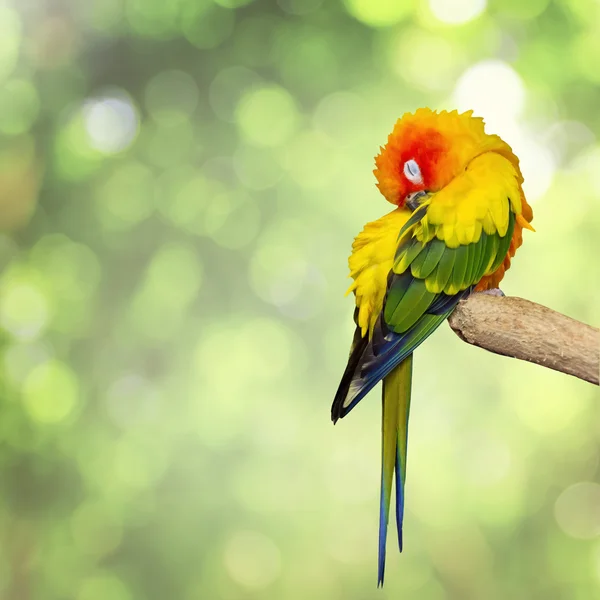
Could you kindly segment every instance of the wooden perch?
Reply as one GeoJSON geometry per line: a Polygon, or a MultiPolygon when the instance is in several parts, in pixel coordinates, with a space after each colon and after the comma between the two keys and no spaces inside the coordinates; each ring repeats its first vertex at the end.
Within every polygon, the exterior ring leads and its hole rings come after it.
{"type": "Polygon", "coordinates": [[[528,361],[571,375],[599,386],[600,356],[600,330],[540,305],[518,297],[496,297],[485,294],[473,294],[465,300],[461,301],[449,319],[450,326],[460,338],[467,342],[495,353],[528,361]]]}

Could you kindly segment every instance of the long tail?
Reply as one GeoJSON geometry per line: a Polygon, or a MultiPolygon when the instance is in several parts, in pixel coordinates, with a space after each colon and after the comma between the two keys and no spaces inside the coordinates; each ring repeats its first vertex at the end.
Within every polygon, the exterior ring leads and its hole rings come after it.
{"type": "Polygon", "coordinates": [[[396,518],[399,548],[402,552],[402,528],[404,508],[404,485],[406,473],[407,433],[411,392],[412,366],[413,358],[411,353],[407,358],[390,372],[383,381],[382,442],[382,460],[379,537],[378,585],[383,586],[384,579],[386,544],[392,486],[395,470],[396,490],[396,518]]]}

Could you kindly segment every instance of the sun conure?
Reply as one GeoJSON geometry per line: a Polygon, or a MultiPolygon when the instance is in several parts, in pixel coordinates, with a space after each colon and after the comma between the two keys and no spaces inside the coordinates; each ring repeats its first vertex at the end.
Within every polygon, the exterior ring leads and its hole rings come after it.
{"type": "Polygon", "coordinates": [[[472,112],[438,112],[424,108],[400,117],[375,161],[379,191],[397,208],[375,221],[367,224],[354,241],[349,263],[356,303],[355,316],[356,328],[348,362],[332,406],[332,421],[343,418],[379,381],[383,379],[382,452],[378,576],[378,585],[383,585],[387,529],[392,485],[395,471],[396,520],[401,551],[407,447],[407,431],[410,401],[413,352],[452,312],[460,300],[473,292],[490,290],[497,287],[522,241],[522,228],[531,229],[532,211],[524,196],[519,161],[508,144],[499,137],[485,133],[483,120],[472,116],[472,112]]]}

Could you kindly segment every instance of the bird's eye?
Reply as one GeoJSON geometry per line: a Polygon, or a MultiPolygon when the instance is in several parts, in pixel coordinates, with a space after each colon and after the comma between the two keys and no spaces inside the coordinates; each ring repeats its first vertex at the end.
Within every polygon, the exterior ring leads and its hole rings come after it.
{"type": "Polygon", "coordinates": [[[413,183],[419,185],[423,183],[423,179],[418,163],[414,159],[410,159],[404,163],[404,173],[407,179],[413,183]]]}

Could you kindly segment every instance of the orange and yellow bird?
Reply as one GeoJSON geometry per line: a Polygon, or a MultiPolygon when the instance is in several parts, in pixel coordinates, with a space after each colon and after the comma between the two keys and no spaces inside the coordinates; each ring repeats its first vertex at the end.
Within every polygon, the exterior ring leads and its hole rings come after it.
{"type": "Polygon", "coordinates": [[[497,287],[522,241],[522,228],[531,229],[532,211],[524,196],[519,161],[508,144],[499,137],[485,133],[483,120],[472,116],[472,112],[438,112],[425,108],[400,117],[376,159],[375,174],[381,194],[397,208],[375,221],[367,224],[354,241],[349,265],[356,302],[355,316],[356,328],[348,362],[332,406],[332,421],[343,418],[379,381],[383,379],[382,452],[378,573],[378,585],[384,585],[385,551],[392,485],[395,471],[396,517],[399,546],[401,552],[407,445],[407,430],[410,402],[413,352],[452,312],[460,300],[473,292],[492,290],[497,287]]]}

